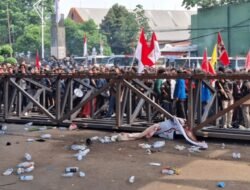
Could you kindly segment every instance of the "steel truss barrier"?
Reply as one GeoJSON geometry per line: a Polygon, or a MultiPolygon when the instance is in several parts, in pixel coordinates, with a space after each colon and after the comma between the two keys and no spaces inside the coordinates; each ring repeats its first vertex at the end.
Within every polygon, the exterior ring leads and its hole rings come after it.
{"type": "Polygon", "coordinates": [[[119,75],[111,74],[107,75],[103,74],[93,75],[86,74],[66,75],[49,75],[0,75],[0,82],[1,87],[0,92],[1,109],[0,116],[1,122],[8,122],[23,123],[32,122],[36,124],[46,125],[69,126],[70,123],[75,122],[79,126],[85,128],[118,130],[141,131],[153,123],[165,118],[171,118],[174,116],[165,110],[162,106],[155,101],[155,93],[152,87],[147,86],[144,82],[144,80],[160,78],[165,79],[175,79],[182,78],[188,80],[187,122],[199,136],[250,140],[250,131],[246,130],[232,129],[222,129],[218,127],[220,118],[226,113],[240,106],[250,99],[250,94],[234,102],[234,104],[223,110],[218,111],[217,98],[217,90],[210,84],[210,79],[229,79],[234,80],[245,79],[250,79],[250,75],[246,74],[226,74],[213,76],[202,74],[183,74],[173,75],[163,74],[159,75],[153,74],[141,75],[131,74],[119,75]],[[108,109],[109,101],[107,97],[101,95],[111,88],[116,92],[113,97],[115,100],[115,116],[107,118],[99,115],[104,111],[108,109]],[[209,88],[212,95],[210,102],[202,109],[202,84],[209,88]],[[109,82],[100,88],[98,88],[84,79],[96,79],[105,78],[109,82]],[[83,118],[81,115],[83,107],[89,104],[90,110],[90,118],[83,118]],[[43,84],[42,80],[47,78],[53,80],[53,85],[49,86],[43,84]],[[76,87],[84,93],[81,98],[77,97],[74,91],[76,87]],[[95,109],[95,103],[98,98],[103,100],[103,104],[97,109],[95,109]],[[31,85],[33,88],[26,88],[31,85]],[[21,86],[24,82],[26,86],[21,86]],[[195,89],[192,85],[195,84],[195,89]]]}

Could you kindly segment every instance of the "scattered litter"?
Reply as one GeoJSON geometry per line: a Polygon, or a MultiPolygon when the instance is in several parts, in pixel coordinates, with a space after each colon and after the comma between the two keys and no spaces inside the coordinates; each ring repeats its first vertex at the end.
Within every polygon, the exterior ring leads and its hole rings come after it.
{"type": "Polygon", "coordinates": [[[76,151],[81,150],[83,151],[84,150],[87,148],[86,145],[82,144],[83,145],[79,145],[73,144],[75,145],[71,145],[71,149],[76,151]]]}
{"type": "Polygon", "coordinates": [[[68,167],[66,168],[65,169],[65,173],[75,173],[79,171],[79,168],[77,167],[68,167]]]}
{"type": "Polygon", "coordinates": [[[30,181],[34,179],[35,178],[31,175],[28,176],[27,174],[27,176],[23,175],[24,176],[20,176],[20,180],[23,181],[30,181]]]}
{"type": "Polygon", "coordinates": [[[79,174],[80,177],[85,177],[86,175],[84,172],[80,171],[79,174]]]}
{"type": "Polygon", "coordinates": [[[12,174],[14,170],[13,168],[8,168],[3,174],[4,176],[8,176],[12,174]]]}
{"type": "Polygon", "coordinates": [[[10,146],[11,144],[11,142],[7,142],[6,145],[6,146],[10,146]]]}
{"type": "Polygon", "coordinates": [[[99,141],[104,144],[107,143],[111,143],[112,141],[111,142],[111,137],[105,136],[103,138],[101,137],[98,138],[99,141]]]}
{"type": "Polygon", "coordinates": [[[153,143],[152,147],[155,148],[161,148],[165,146],[165,141],[157,141],[153,143]]]}
{"type": "Polygon", "coordinates": [[[19,164],[18,163],[17,168],[28,168],[35,165],[35,163],[33,162],[23,162],[19,164]]]}
{"type": "Polygon", "coordinates": [[[25,170],[23,171],[28,173],[33,171],[34,170],[34,166],[34,165],[27,168],[23,169],[25,170]]]}
{"type": "Polygon", "coordinates": [[[111,141],[114,142],[118,141],[118,135],[115,135],[111,136],[111,141]]]}
{"type": "Polygon", "coordinates": [[[241,154],[239,153],[233,152],[232,154],[232,158],[236,159],[240,159],[241,158],[241,154]]]}
{"type": "Polygon", "coordinates": [[[175,149],[179,151],[183,151],[186,147],[182,145],[177,145],[176,144],[175,149]]]}
{"type": "Polygon", "coordinates": [[[36,140],[32,138],[28,138],[27,141],[28,142],[34,142],[36,140]]]}
{"type": "Polygon", "coordinates": [[[52,138],[52,135],[50,134],[44,134],[40,136],[42,139],[48,139],[52,138]]]}
{"type": "Polygon", "coordinates": [[[76,124],[74,123],[72,123],[69,127],[69,129],[70,131],[75,130],[78,128],[76,124]]]}
{"type": "Polygon", "coordinates": [[[82,160],[84,156],[85,157],[90,151],[90,149],[86,149],[82,151],[82,149],[81,151],[80,149],[78,153],[73,156],[76,157],[78,161],[82,160]]]}
{"type": "Polygon", "coordinates": [[[92,140],[90,141],[95,141],[99,139],[99,137],[98,136],[95,136],[90,138],[92,140]]]}
{"type": "Polygon", "coordinates": [[[225,188],[225,183],[223,182],[218,182],[217,185],[217,187],[221,188],[225,188]]]}
{"type": "Polygon", "coordinates": [[[224,149],[225,149],[225,145],[226,144],[222,143],[221,148],[224,149]]]}
{"type": "Polygon", "coordinates": [[[70,172],[72,173],[65,173],[61,175],[64,177],[73,177],[74,175],[74,173],[70,172]]]}
{"type": "Polygon", "coordinates": [[[4,135],[5,133],[5,131],[0,130],[0,135],[4,135]]]}
{"type": "Polygon", "coordinates": [[[161,171],[162,174],[172,175],[176,174],[174,175],[180,175],[180,170],[175,168],[167,167],[165,169],[164,167],[161,171]]]}
{"type": "Polygon", "coordinates": [[[0,125],[0,131],[6,131],[8,127],[5,125],[0,125]]]}
{"type": "Polygon", "coordinates": [[[87,138],[86,141],[86,145],[89,146],[92,144],[92,140],[89,138],[87,138]]]}
{"type": "Polygon", "coordinates": [[[40,138],[42,139],[36,139],[37,142],[45,142],[47,140],[40,138]]]}
{"type": "Polygon", "coordinates": [[[190,146],[192,147],[188,148],[188,150],[190,153],[201,152],[200,149],[200,147],[196,146],[190,146]]]}
{"type": "Polygon", "coordinates": [[[33,122],[28,122],[30,123],[26,123],[25,126],[28,127],[33,125],[33,122]]]}
{"type": "Polygon", "coordinates": [[[151,150],[150,149],[146,149],[146,153],[149,155],[152,154],[151,150]]]}
{"type": "Polygon", "coordinates": [[[27,161],[31,161],[32,160],[32,156],[28,153],[24,153],[26,154],[24,156],[27,161]]]}
{"type": "Polygon", "coordinates": [[[154,166],[161,166],[161,163],[150,162],[149,165],[154,166]]]}
{"type": "Polygon", "coordinates": [[[18,168],[17,171],[17,175],[19,175],[25,172],[24,168],[18,168]]]}
{"type": "Polygon", "coordinates": [[[150,144],[142,143],[138,145],[140,146],[139,147],[143,148],[144,149],[150,149],[151,147],[151,145],[150,144]]]}
{"type": "Polygon", "coordinates": [[[130,176],[129,179],[129,183],[131,183],[131,184],[135,182],[135,176],[130,176]]]}

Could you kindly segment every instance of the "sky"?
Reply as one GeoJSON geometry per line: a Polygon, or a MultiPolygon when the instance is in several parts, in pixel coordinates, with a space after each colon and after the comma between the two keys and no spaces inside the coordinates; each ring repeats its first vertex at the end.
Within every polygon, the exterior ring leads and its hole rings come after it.
{"type": "Polygon", "coordinates": [[[113,4],[118,3],[119,5],[123,5],[127,7],[127,9],[134,9],[137,4],[139,4],[143,5],[143,8],[149,10],[147,9],[174,10],[183,10],[186,8],[181,7],[182,1],[183,0],[60,0],[59,3],[59,12],[64,15],[67,16],[69,11],[71,7],[88,8],[108,8],[112,7],[113,4]]]}

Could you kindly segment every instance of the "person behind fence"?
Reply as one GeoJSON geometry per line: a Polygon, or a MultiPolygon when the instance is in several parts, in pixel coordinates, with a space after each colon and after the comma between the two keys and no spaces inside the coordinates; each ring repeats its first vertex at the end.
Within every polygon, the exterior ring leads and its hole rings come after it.
{"type": "MultiPolygon", "coordinates": [[[[242,104],[242,112],[244,120],[244,124],[245,128],[250,129],[250,112],[249,114],[250,109],[249,105],[249,101],[248,101],[242,104]]],[[[250,94],[250,81],[248,80],[247,80],[243,82],[241,90],[242,94],[242,98],[243,97],[250,94]]]]}
{"type": "MultiPolygon", "coordinates": [[[[175,89],[174,96],[176,103],[176,113],[177,117],[178,117],[186,119],[187,118],[186,115],[185,102],[187,98],[186,92],[185,81],[184,79],[177,79],[175,89]]],[[[182,73],[182,71],[178,70],[177,73],[182,73]]]]}
{"type": "MultiPolygon", "coordinates": [[[[226,109],[227,108],[231,105],[232,105],[234,101],[233,96],[233,85],[231,81],[229,80],[221,79],[216,81],[215,85],[221,99],[222,107],[222,109],[226,109]]],[[[232,128],[232,124],[233,110],[230,110],[230,111],[224,114],[222,123],[222,127],[225,128],[232,128]]]]}

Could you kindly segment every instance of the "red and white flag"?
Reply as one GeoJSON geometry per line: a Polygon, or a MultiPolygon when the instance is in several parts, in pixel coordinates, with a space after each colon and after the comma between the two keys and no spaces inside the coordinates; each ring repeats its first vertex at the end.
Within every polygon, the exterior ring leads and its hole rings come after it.
{"type": "Polygon", "coordinates": [[[222,64],[226,66],[229,65],[230,61],[229,60],[228,54],[225,48],[223,40],[220,33],[219,31],[217,41],[218,55],[219,59],[222,64]]]}
{"type": "Polygon", "coordinates": [[[245,68],[248,72],[250,69],[250,50],[249,49],[246,59],[245,64],[245,68]]]}
{"type": "Polygon", "coordinates": [[[41,65],[38,51],[36,53],[36,67],[39,71],[41,65]]]}
{"type": "Polygon", "coordinates": [[[157,60],[160,58],[161,54],[160,48],[159,45],[155,32],[152,33],[152,34],[150,46],[150,50],[151,50],[149,55],[149,59],[152,61],[152,65],[151,66],[156,64],[157,60]]]}
{"type": "Polygon", "coordinates": [[[214,74],[215,74],[215,71],[210,63],[207,58],[207,49],[205,49],[203,54],[203,58],[201,68],[205,73],[214,74]]]}
{"type": "Polygon", "coordinates": [[[142,28],[141,32],[135,52],[135,56],[138,60],[139,61],[138,66],[138,73],[140,73],[144,70],[144,66],[152,66],[153,64],[153,62],[148,58],[149,52],[150,54],[150,49],[145,38],[144,31],[142,28]]]}
{"type": "Polygon", "coordinates": [[[87,56],[88,55],[87,46],[87,38],[85,33],[83,40],[83,56],[87,56]]]}

